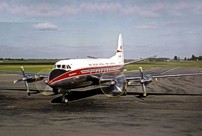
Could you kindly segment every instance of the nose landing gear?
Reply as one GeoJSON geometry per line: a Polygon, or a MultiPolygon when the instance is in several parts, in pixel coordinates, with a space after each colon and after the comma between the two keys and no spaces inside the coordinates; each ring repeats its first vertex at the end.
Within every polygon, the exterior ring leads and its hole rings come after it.
{"type": "Polygon", "coordinates": [[[70,96],[70,92],[68,91],[62,95],[62,103],[63,103],[67,104],[69,101],[70,96]]]}

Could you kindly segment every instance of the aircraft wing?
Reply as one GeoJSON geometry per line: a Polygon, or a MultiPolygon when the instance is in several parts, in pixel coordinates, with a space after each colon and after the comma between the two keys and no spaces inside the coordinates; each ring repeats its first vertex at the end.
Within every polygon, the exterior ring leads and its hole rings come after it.
{"type": "Polygon", "coordinates": [[[126,80],[129,81],[138,81],[142,78],[138,76],[136,77],[126,77],[126,80]]]}
{"type": "MultiPolygon", "coordinates": [[[[5,74],[15,74],[22,75],[22,72],[20,71],[12,71],[4,70],[0,70],[0,73],[5,74]]],[[[28,73],[31,74],[33,73],[28,73]]]]}
{"type": "Polygon", "coordinates": [[[142,68],[140,68],[140,76],[133,76],[127,77],[126,75],[126,78],[128,85],[133,85],[130,83],[140,83],[140,84],[142,87],[143,92],[142,96],[145,97],[147,95],[147,91],[146,86],[147,85],[153,81],[153,79],[163,78],[176,77],[191,76],[193,76],[202,75],[202,72],[198,73],[184,74],[176,74],[160,75],[162,74],[156,75],[152,75],[150,74],[144,75],[142,68]]]}
{"type": "MultiPolygon", "coordinates": [[[[143,75],[143,77],[137,75],[133,75],[131,76],[130,74],[126,74],[125,77],[126,80],[129,81],[136,82],[140,82],[141,79],[144,79],[148,81],[153,81],[153,79],[162,78],[177,77],[189,76],[193,76],[202,75],[202,72],[198,73],[192,73],[186,74],[188,73],[182,74],[166,74],[162,75],[162,74],[157,75],[149,74],[143,75]]],[[[107,78],[101,79],[99,80],[102,82],[108,82],[113,80],[115,78],[113,77],[108,76],[107,78]]]]}
{"type": "MultiPolygon", "coordinates": [[[[144,78],[148,79],[148,77],[152,79],[159,78],[163,78],[176,77],[191,76],[193,76],[202,75],[202,73],[191,73],[189,74],[175,74],[161,75],[153,75],[149,74],[144,76],[144,78]]],[[[126,80],[129,81],[135,81],[133,82],[137,81],[140,81],[142,77],[140,76],[133,76],[127,77],[126,75],[126,80]]]]}
{"type": "Polygon", "coordinates": [[[144,60],[148,60],[148,59],[157,57],[157,55],[153,56],[141,59],[132,61],[125,63],[123,64],[126,65],[127,65],[139,62],[144,60]]]}
{"type": "Polygon", "coordinates": [[[202,75],[202,73],[193,73],[189,74],[175,74],[171,75],[173,74],[169,75],[154,75],[153,78],[161,78],[174,77],[178,77],[189,76],[193,76],[202,75]]]}
{"type": "MultiPolygon", "coordinates": [[[[11,74],[24,75],[22,71],[12,71],[4,70],[0,70],[0,73],[5,74],[11,74]]],[[[44,78],[48,78],[49,75],[47,74],[41,74],[29,72],[26,72],[26,76],[33,76],[37,75],[44,78]]]]}

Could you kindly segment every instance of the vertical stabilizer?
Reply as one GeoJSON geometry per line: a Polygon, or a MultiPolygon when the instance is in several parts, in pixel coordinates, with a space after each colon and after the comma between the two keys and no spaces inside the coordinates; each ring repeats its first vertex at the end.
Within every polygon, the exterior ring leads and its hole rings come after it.
{"type": "Polygon", "coordinates": [[[119,33],[118,44],[115,56],[111,57],[111,59],[115,60],[120,64],[124,64],[124,56],[123,45],[123,41],[121,33],[120,35],[119,33]]]}
{"type": "Polygon", "coordinates": [[[118,42],[117,53],[119,52],[123,52],[123,41],[122,36],[123,35],[119,34],[118,42]]]}

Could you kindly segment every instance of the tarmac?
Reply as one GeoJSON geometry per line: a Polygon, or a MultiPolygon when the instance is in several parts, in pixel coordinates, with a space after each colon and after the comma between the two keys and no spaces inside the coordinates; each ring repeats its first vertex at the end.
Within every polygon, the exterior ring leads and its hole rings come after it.
{"type": "MultiPolygon", "coordinates": [[[[145,98],[138,97],[142,91],[140,86],[132,86],[127,88],[128,92],[127,96],[122,96],[118,98],[109,98],[102,94],[100,90],[96,88],[89,88],[73,90],[72,92],[73,96],[72,100],[67,104],[55,103],[51,103],[51,100],[56,98],[59,96],[44,96],[38,92],[34,84],[30,84],[31,96],[26,96],[26,90],[23,83],[21,83],[14,85],[12,82],[22,76],[10,74],[0,74],[0,135],[9,136],[30,136],[34,135],[47,136],[56,135],[60,136],[73,135],[78,136],[82,135],[85,136],[94,135],[98,136],[107,135],[148,136],[154,135],[163,136],[192,136],[190,135],[200,136],[202,132],[202,75],[198,76],[160,79],[157,82],[155,81],[148,86],[148,96],[145,98]]],[[[171,74],[200,72],[201,68],[191,67],[181,67],[177,68],[165,67],[157,67],[144,72],[153,74],[158,73],[171,74]]],[[[138,71],[134,71],[131,73],[138,75],[138,71]]]]}

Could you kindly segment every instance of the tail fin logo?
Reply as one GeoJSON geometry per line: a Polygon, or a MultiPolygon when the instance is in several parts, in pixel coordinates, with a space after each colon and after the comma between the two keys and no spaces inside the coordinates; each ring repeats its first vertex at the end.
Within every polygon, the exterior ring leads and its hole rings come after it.
{"type": "Polygon", "coordinates": [[[121,50],[117,49],[117,52],[122,52],[123,47],[122,46],[121,44],[120,49],[121,50]]]}

